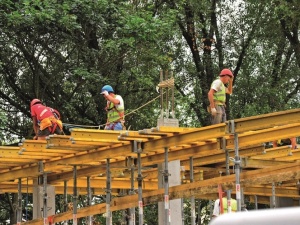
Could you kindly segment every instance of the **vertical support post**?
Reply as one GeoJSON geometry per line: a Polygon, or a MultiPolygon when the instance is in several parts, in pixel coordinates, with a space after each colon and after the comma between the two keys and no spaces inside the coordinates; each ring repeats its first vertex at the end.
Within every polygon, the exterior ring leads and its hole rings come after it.
{"type": "Polygon", "coordinates": [[[77,189],[77,167],[75,164],[73,167],[73,225],[77,225],[77,200],[78,196],[77,189]]]}
{"type": "Polygon", "coordinates": [[[20,225],[22,220],[22,193],[21,188],[22,190],[21,178],[19,178],[18,181],[18,201],[17,216],[17,225],[20,225]]]}
{"type": "MultiPolygon", "coordinates": [[[[224,138],[223,137],[222,142],[223,140],[222,147],[225,152],[226,166],[226,175],[230,175],[230,167],[229,152],[227,148],[226,150],[226,139],[224,138]]],[[[228,213],[231,213],[232,209],[231,204],[231,190],[227,190],[227,209],[228,213]]]]}
{"type": "Polygon", "coordinates": [[[234,135],[234,144],[235,156],[234,160],[235,168],[236,188],[236,195],[237,207],[237,211],[241,211],[241,192],[240,181],[241,163],[239,153],[239,148],[238,135],[236,131],[235,130],[235,124],[234,120],[231,120],[227,122],[227,131],[232,134],[234,135]]]}
{"type": "MultiPolygon", "coordinates": [[[[195,215],[195,197],[193,196],[192,195],[190,201],[191,199],[191,225],[195,225],[196,216],[195,215]]],[[[193,157],[190,157],[190,183],[193,183],[194,182],[194,178],[193,163],[193,157]]]]}
{"type": "Polygon", "coordinates": [[[138,170],[138,175],[137,179],[138,183],[138,198],[139,214],[139,224],[144,224],[143,221],[143,210],[142,193],[142,183],[143,179],[141,171],[141,153],[137,150],[138,151],[137,154],[138,170]]]}
{"type": "Polygon", "coordinates": [[[227,190],[227,212],[230,213],[232,212],[231,201],[231,190],[227,190]]]}
{"type": "Polygon", "coordinates": [[[111,225],[112,223],[112,217],[110,208],[111,196],[111,179],[110,164],[110,160],[108,157],[107,161],[106,170],[106,175],[107,179],[106,184],[106,225],[111,225]]]}
{"type": "Polygon", "coordinates": [[[195,225],[201,225],[201,201],[199,198],[198,207],[197,220],[197,224],[195,225]]]}
{"type": "Polygon", "coordinates": [[[275,184],[276,183],[272,182],[272,202],[271,207],[275,209],[276,207],[276,203],[275,188],[275,184]]]}
{"type": "Polygon", "coordinates": [[[237,211],[241,211],[241,195],[240,178],[240,168],[241,170],[239,152],[238,139],[238,135],[235,131],[234,133],[234,139],[235,157],[235,168],[236,186],[236,193],[237,207],[237,211]]]}
{"type": "Polygon", "coordinates": [[[47,212],[48,208],[47,203],[48,196],[47,195],[47,173],[43,173],[43,217],[44,225],[47,225],[48,223],[47,212]]]}
{"type": "MultiPolygon", "coordinates": [[[[87,200],[88,206],[91,206],[92,200],[92,196],[91,183],[91,179],[89,175],[87,178],[87,200]]],[[[87,219],[87,223],[88,225],[92,225],[92,217],[90,214],[87,219]]]]}
{"type": "Polygon", "coordinates": [[[254,196],[255,204],[255,208],[257,211],[258,207],[258,202],[257,195],[254,196]]]}
{"type": "Polygon", "coordinates": [[[210,211],[209,209],[210,213],[210,221],[212,219],[213,209],[213,204],[212,200],[209,200],[209,205],[210,211]]]}
{"type": "MultiPolygon", "coordinates": [[[[138,200],[139,218],[139,224],[142,225],[143,225],[143,210],[142,191],[142,180],[143,182],[141,163],[141,155],[142,151],[141,142],[135,140],[131,142],[132,152],[136,153],[137,155],[137,164],[138,174],[137,178],[138,184],[138,200]]],[[[132,191],[135,183],[132,183],[132,191]]],[[[132,176],[134,176],[134,172],[132,170],[132,176]]],[[[131,181],[133,182],[133,180],[131,181]]]]}
{"type": "MultiPolygon", "coordinates": [[[[135,194],[134,187],[134,166],[132,162],[131,169],[131,184],[130,195],[134,195],[135,194]]],[[[134,208],[130,208],[130,214],[129,221],[129,225],[133,225],[137,224],[135,222],[135,208],[133,207],[134,208]]]]}
{"type": "MultiPolygon", "coordinates": [[[[68,206],[67,191],[67,182],[68,181],[64,180],[64,212],[67,212],[68,210],[68,206]]],[[[64,225],[68,225],[68,220],[66,220],[65,222],[64,220],[64,225]]]]}
{"type": "Polygon", "coordinates": [[[164,194],[165,212],[165,225],[169,225],[170,221],[171,223],[170,218],[171,218],[170,216],[169,199],[169,180],[168,163],[168,147],[166,147],[164,148],[165,162],[165,169],[163,174],[164,178],[164,194]]]}

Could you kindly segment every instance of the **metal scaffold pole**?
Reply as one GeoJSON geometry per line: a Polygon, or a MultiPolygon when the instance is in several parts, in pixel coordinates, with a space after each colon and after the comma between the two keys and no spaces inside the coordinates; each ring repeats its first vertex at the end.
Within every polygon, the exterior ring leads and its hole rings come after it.
{"type": "Polygon", "coordinates": [[[142,184],[143,178],[141,172],[141,154],[139,153],[137,153],[138,165],[138,176],[137,181],[138,179],[138,197],[139,213],[139,224],[143,224],[143,209],[142,192],[142,184]]]}
{"type": "Polygon", "coordinates": [[[274,208],[275,210],[276,206],[276,201],[275,188],[275,184],[276,183],[272,182],[272,201],[271,208],[274,208]]]}
{"type": "Polygon", "coordinates": [[[169,198],[169,180],[168,163],[168,147],[166,147],[164,148],[165,164],[165,169],[163,173],[164,181],[164,196],[165,214],[165,225],[169,225],[171,221],[170,220],[171,217],[170,216],[169,198]]]}
{"type": "MultiPolygon", "coordinates": [[[[196,218],[195,213],[195,197],[193,196],[191,196],[191,225],[195,225],[196,218]]],[[[190,157],[190,183],[193,183],[194,182],[194,178],[193,163],[193,157],[190,157]]]]}
{"type": "MultiPolygon", "coordinates": [[[[67,182],[68,181],[64,180],[64,212],[67,212],[68,210],[68,205],[67,190],[67,182]]],[[[68,224],[68,220],[66,220],[65,222],[64,220],[64,225],[67,225],[68,224]]]]}
{"type": "Polygon", "coordinates": [[[111,225],[112,223],[112,215],[110,207],[111,197],[111,180],[110,163],[110,159],[107,159],[106,171],[106,225],[111,225]]]}
{"type": "MultiPolygon", "coordinates": [[[[137,178],[138,186],[138,200],[139,218],[139,225],[143,225],[144,224],[144,220],[143,215],[144,217],[143,208],[142,189],[142,185],[143,179],[142,175],[141,158],[142,149],[141,144],[142,144],[141,141],[139,141],[133,140],[135,141],[131,141],[131,145],[132,149],[131,150],[132,152],[137,154],[137,164],[138,174],[137,178]]],[[[132,191],[133,189],[133,182],[132,184],[132,191]]],[[[132,175],[133,177],[133,173],[132,171],[132,175]]]]}
{"type": "Polygon", "coordinates": [[[47,205],[48,196],[47,195],[47,173],[43,173],[43,213],[44,225],[47,225],[48,224],[47,213],[48,206],[47,205]]]}
{"type": "MultiPolygon", "coordinates": [[[[226,147],[226,139],[224,138],[222,138],[222,149],[223,149],[225,153],[226,165],[226,175],[230,175],[230,158],[229,151],[226,147]]],[[[231,190],[227,190],[227,196],[226,194],[227,200],[227,210],[229,214],[232,210],[231,203],[231,190]]]]}
{"type": "Polygon", "coordinates": [[[19,178],[18,181],[18,201],[17,216],[17,225],[20,225],[22,220],[22,187],[21,178],[19,178]]]}
{"type": "Polygon", "coordinates": [[[237,207],[237,211],[241,211],[241,195],[240,178],[240,170],[241,168],[240,163],[241,163],[239,155],[238,137],[238,134],[236,133],[234,133],[234,137],[235,155],[235,168],[236,186],[236,193],[237,207]]]}
{"type": "Polygon", "coordinates": [[[76,195],[78,195],[77,190],[77,166],[75,166],[77,165],[73,166],[73,183],[74,181],[73,186],[73,225],[77,225],[77,200],[78,196],[76,195]]]}
{"type": "MultiPolygon", "coordinates": [[[[91,179],[89,175],[87,178],[87,200],[88,206],[91,206],[92,202],[92,196],[91,183],[91,179]]],[[[92,217],[90,214],[87,219],[87,223],[88,225],[92,225],[93,221],[92,222],[92,217]]]]}
{"type": "MultiPolygon", "coordinates": [[[[134,171],[135,167],[134,169],[133,159],[131,157],[131,188],[129,193],[131,194],[129,195],[133,195],[135,194],[134,185],[134,171]]],[[[137,224],[135,222],[135,208],[133,207],[131,208],[130,209],[130,214],[129,221],[129,225],[133,225],[137,224]]]]}
{"type": "Polygon", "coordinates": [[[234,161],[235,169],[236,187],[236,195],[237,207],[237,211],[241,211],[241,195],[240,178],[241,166],[241,162],[239,154],[239,149],[238,134],[235,130],[235,124],[234,120],[230,120],[229,123],[229,133],[233,134],[234,136],[234,146],[235,154],[234,161]]]}

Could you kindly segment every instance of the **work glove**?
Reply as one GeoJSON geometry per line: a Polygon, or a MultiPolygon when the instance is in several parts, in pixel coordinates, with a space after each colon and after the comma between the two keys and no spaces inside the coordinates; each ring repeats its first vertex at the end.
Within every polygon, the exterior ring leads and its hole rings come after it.
{"type": "Polygon", "coordinates": [[[212,116],[216,116],[217,112],[216,108],[211,108],[211,112],[212,116]]]}
{"type": "Polygon", "coordinates": [[[101,94],[107,96],[109,94],[108,91],[104,90],[101,94]]]}

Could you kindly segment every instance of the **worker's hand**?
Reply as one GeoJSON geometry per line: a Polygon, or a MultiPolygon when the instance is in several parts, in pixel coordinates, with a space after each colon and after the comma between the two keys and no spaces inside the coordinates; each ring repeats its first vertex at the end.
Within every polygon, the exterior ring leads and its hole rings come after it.
{"type": "Polygon", "coordinates": [[[216,108],[211,108],[211,112],[212,116],[216,116],[217,112],[216,108]]]}
{"type": "Polygon", "coordinates": [[[106,90],[101,93],[101,94],[105,96],[109,95],[108,90],[107,92],[106,90]]]}
{"type": "Polygon", "coordinates": [[[38,138],[39,137],[35,136],[34,135],[33,140],[38,140],[38,138]]]}

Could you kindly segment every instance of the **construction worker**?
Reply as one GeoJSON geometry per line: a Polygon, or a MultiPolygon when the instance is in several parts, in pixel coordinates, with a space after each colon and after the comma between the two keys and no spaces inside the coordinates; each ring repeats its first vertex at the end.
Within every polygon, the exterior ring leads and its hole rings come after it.
{"type": "Polygon", "coordinates": [[[232,89],[233,89],[232,85],[234,76],[230,69],[224,69],[220,72],[219,77],[219,79],[214,80],[211,85],[211,87],[208,93],[208,98],[210,105],[208,108],[208,111],[211,115],[211,124],[215,124],[222,123],[226,121],[226,114],[225,110],[226,98],[226,94],[232,94],[232,89]],[[228,84],[228,86],[227,87],[224,85],[228,84]]]}
{"type": "MultiPolygon", "coordinates": [[[[221,208],[220,199],[216,199],[214,205],[213,214],[212,216],[213,218],[218,216],[224,213],[228,213],[228,204],[227,195],[226,197],[227,192],[225,191],[223,191],[222,194],[222,204],[223,208],[221,208]]],[[[235,199],[231,198],[230,200],[231,208],[231,212],[236,212],[237,210],[237,201],[235,199]]]]}
{"type": "Polygon", "coordinates": [[[107,105],[105,109],[107,112],[107,120],[106,125],[104,129],[107,130],[121,130],[125,129],[124,122],[124,103],[123,99],[120,95],[116,95],[113,89],[110,85],[106,85],[102,87],[101,94],[105,97],[107,101],[107,105]]]}
{"type": "Polygon", "coordinates": [[[33,122],[33,128],[35,133],[34,140],[45,140],[47,135],[48,136],[51,134],[62,134],[62,122],[60,119],[60,115],[58,111],[42,104],[42,102],[38,99],[33,99],[30,104],[30,109],[33,122]]]}
{"type": "Polygon", "coordinates": [[[273,148],[281,146],[284,146],[291,145],[291,149],[297,149],[297,144],[296,137],[291,137],[293,138],[284,139],[276,140],[278,141],[273,141],[273,148]]]}

